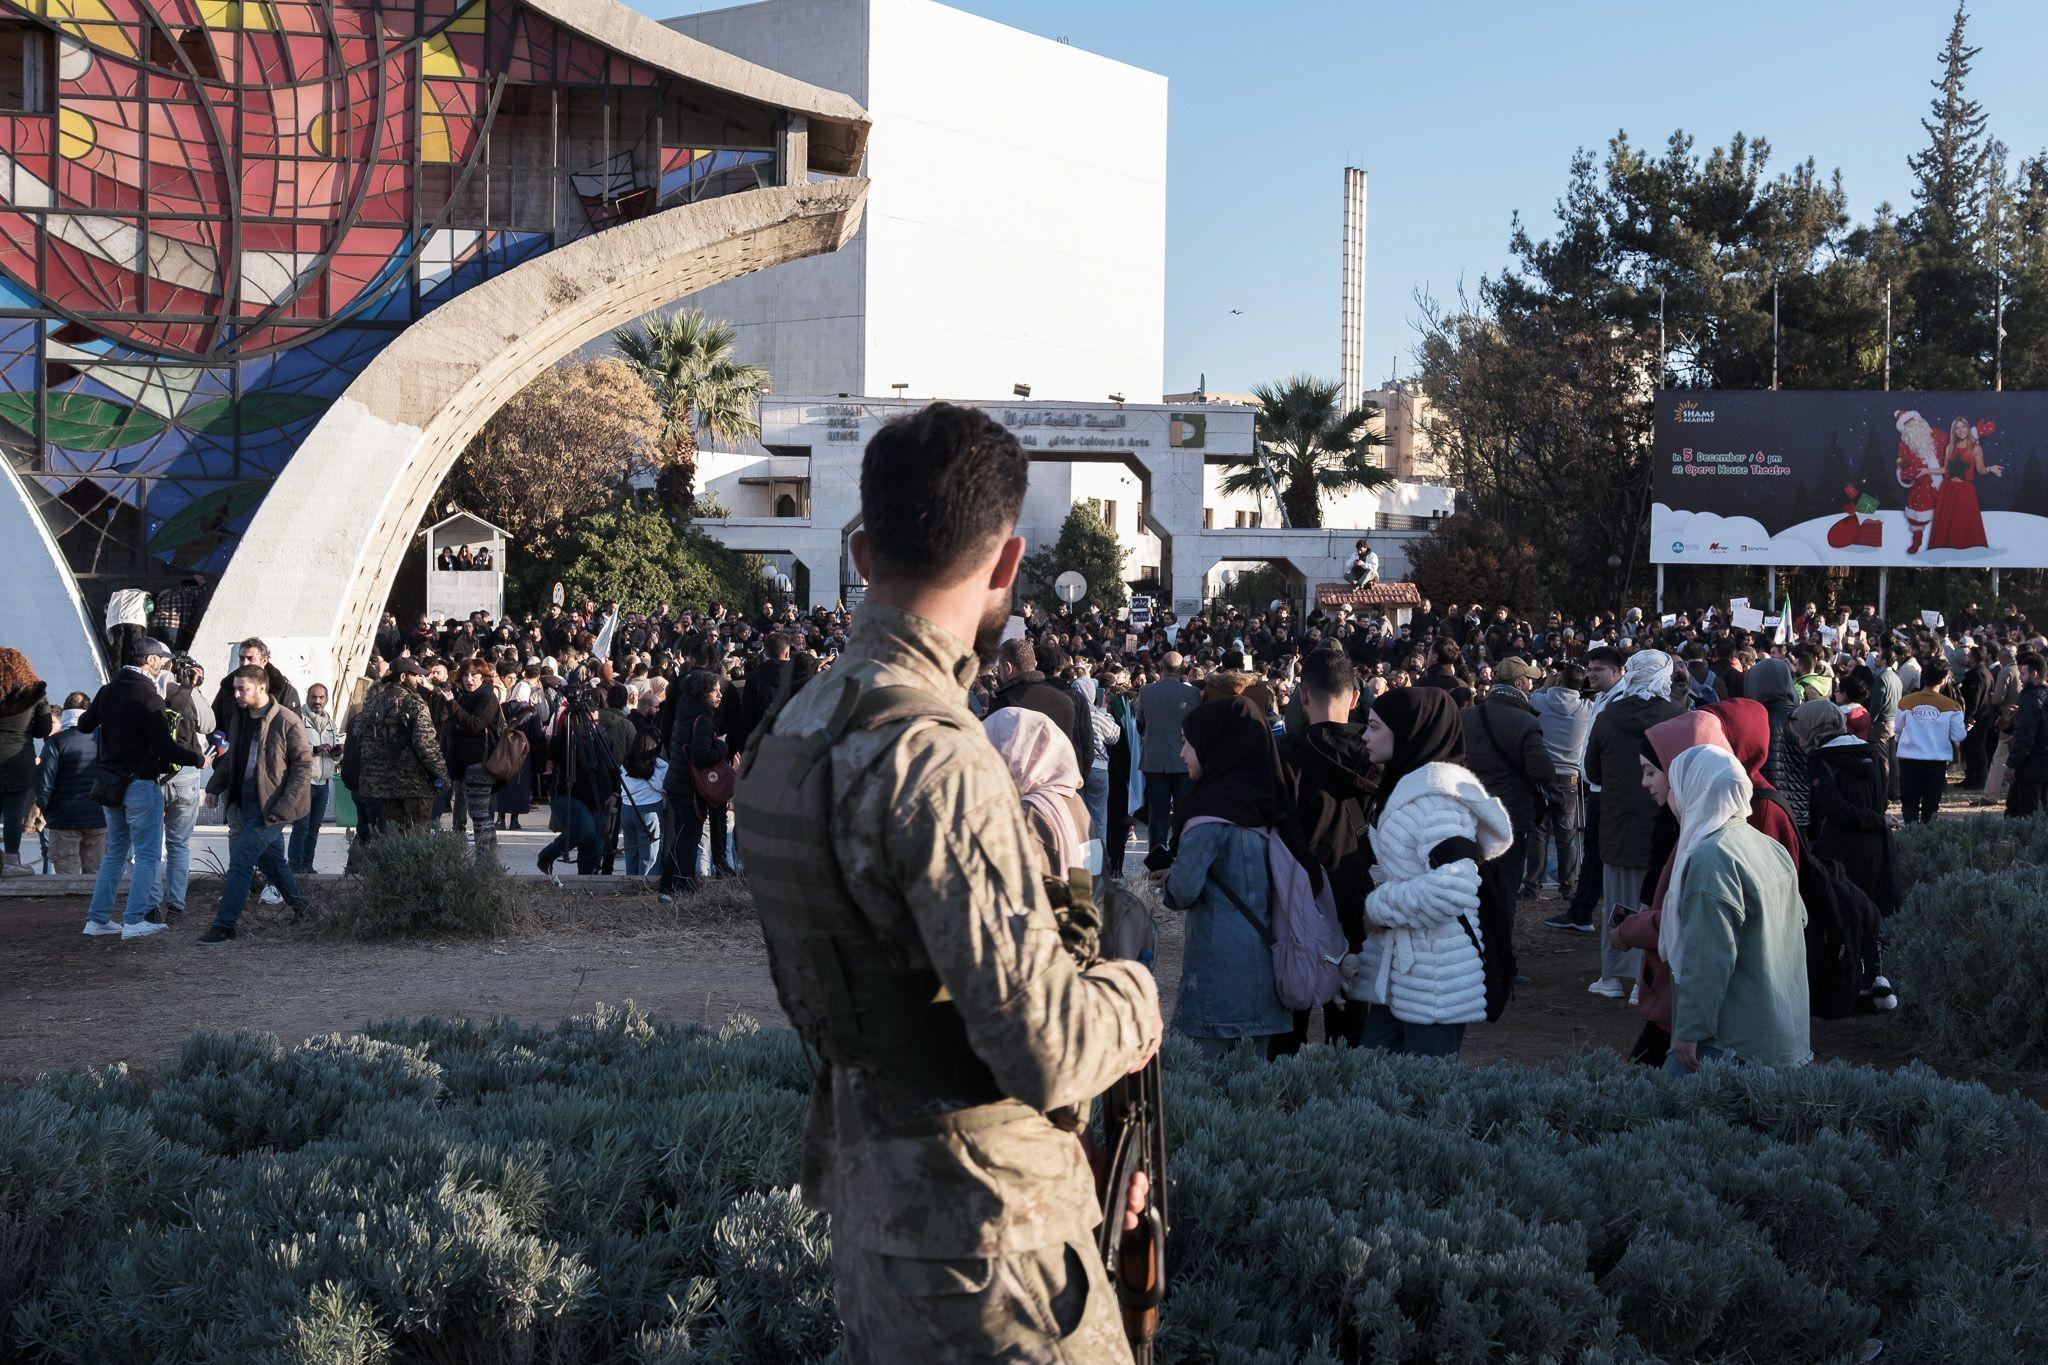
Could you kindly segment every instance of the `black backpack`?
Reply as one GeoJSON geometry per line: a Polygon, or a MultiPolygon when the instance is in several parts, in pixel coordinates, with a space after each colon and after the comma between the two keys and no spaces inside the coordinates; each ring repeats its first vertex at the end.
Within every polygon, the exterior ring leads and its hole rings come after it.
{"type": "Polygon", "coordinates": [[[1469,857],[1480,870],[1479,887],[1478,934],[1468,918],[1460,916],[1459,923],[1481,958],[1485,990],[1485,1016],[1488,1023],[1498,1022],[1512,996],[1517,967],[1512,932],[1512,906],[1503,902],[1494,879],[1485,874],[1485,861],[1475,840],[1454,837],[1439,844],[1429,854],[1432,869],[1469,857]]]}
{"type": "MultiPolygon", "coordinates": [[[[1812,853],[1807,839],[1801,836],[1796,869],[1800,895],[1806,909],[1805,943],[1811,1017],[1826,1019],[1848,1018],[1859,998],[1867,994],[1878,967],[1881,913],[1873,900],[1850,878],[1840,862],[1821,862],[1812,853]]],[[[1786,805],[1776,792],[1760,790],[1756,794],[1786,810],[1786,805]]]]}

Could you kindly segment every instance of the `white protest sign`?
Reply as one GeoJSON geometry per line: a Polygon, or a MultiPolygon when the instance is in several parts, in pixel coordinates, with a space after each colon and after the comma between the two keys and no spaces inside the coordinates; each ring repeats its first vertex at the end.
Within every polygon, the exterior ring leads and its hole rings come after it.
{"type": "Polygon", "coordinates": [[[1922,623],[1931,629],[1941,629],[1945,624],[1942,612],[1937,611],[1925,610],[1920,613],[1922,623]]]}
{"type": "Polygon", "coordinates": [[[1752,631],[1762,631],[1765,626],[1765,618],[1762,611],[1744,606],[1731,608],[1731,624],[1736,628],[1752,631]]]}
{"type": "Polygon", "coordinates": [[[1730,604],[1731,611],[1741,610],[1749,607],[1749,599],[1745,596],[1731,599],[1730,604]]]}

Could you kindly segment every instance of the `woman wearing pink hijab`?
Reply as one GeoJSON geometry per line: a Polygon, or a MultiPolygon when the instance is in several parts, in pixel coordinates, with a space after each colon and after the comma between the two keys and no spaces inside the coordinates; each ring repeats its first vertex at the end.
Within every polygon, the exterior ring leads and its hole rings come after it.
{"type": "Polygon", "coordinates": [[[1636,1004],[1646,1023],[1630,1052],[1631,1060],[1661,1068],[1670,1047],[1672,1010],[1670,972],[1657,951],[1673,862],[1679,839],[1679,825],[1669,803],[1669,771],[1680,754],[1702,745],[1735,753],[1718,717],[1705,710],[1679,716],[1650,727],[1644,734],[1641,755],[1642,785],[1660,810],[1652,840],[1651,870],[1644,907],[1610,930],[1610,943],[1617,949],[1640,949],[1642,954],[1636,1004]]]}

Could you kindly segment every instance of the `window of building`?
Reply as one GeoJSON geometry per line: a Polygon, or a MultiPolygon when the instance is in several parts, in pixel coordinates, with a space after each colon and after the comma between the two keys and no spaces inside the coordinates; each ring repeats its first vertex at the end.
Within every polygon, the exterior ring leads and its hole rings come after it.
{"type": "Polygon", "coordinates": [[[1259,528],[1262,524],[1262,512],[1258,509],[1254,509],[1248,512],[1248,526],[1251,528],[1259,528]]]}
{"type": "Polygon", "coordinates": [[[777,496],[774,505],[774,516],[778,518],[794,518],[799,515],[797,500],[793,495],[787,493],[777,496]]]}
{"type": "Polygon", "coordinates": [[[1146,528],[1146,504],[1141,500],[1135,504],[1136,528],[1138,532],[1143,533],[1146,528]]]}
{"type": "Polygon", "coordinates": [[[52,39],[50,31],[29,24],[0,21],[0,110],[20,112],[46,112],[49,107],[52,39]]]}
{"type": "Polygon", "coordinates": [[[1202,514],[1202,528],[1205,530],[1213,529],[1214,523],[1214,509],[1205,507],[1202,514]]]}
{"type": "Polygon", "coordinates": [[[1239,529],[1245,528],[1247,524],[1247,514],[1243,509],[1237,509],[1234,514],[1235,518],[1234,523],[1235,527],[1239,529]]]}
{"type": "Polygon", "coordinates": [[[1112,531],[1117,530],[1117,516],[1118,506],[1116,500],[1107,500],[1102,503],[1102,515],[1105,525],[1112,531]]]}

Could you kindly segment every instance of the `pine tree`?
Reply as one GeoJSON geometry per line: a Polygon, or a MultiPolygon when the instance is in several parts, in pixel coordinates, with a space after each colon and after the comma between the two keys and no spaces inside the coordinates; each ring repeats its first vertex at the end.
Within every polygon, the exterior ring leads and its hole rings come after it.
{"type": "Polygon", "coordinates": [[[1068,515],[1053,546],[1025,557],[1021,568],[1029,599],[1049,613],[1061,605],[1052,585],[1060,574],[1069,570],[1079,572],[1087,582],[1087,597],[1112,614],[1121,612],[1128,601],[1128,589],[1123,576],[1124,561],[1130,552],[1123,548],[1114,531],[1104,521],[1094,501],[1079,502],[1068,515]]]}
{"type": "Polygon", "coordinates": [[[1908,160],[1915,177],[1915,210],[1906,224],[1909,244],[1914,248],[1906,291],[1913,306],[1901,349],[1905,364],[1904,387],[1973,389],[1985,385],[1992,342],[1995,282],[1983,249],[1982,230],[1996,148],[1986,133],[1986,114],[1964,91],[1972,62],[1981,50],[1965,43],[1967,13],[1959,4],[1941,58],[1942,76],[1931,82],[1936,93],[1924,124],[1929,145],[1908,160]]]}
{"type": "Polygon", "coordinates": [[[1965,95],[1965,83],[1972,63],[1982,50],[1965,44],[1966,11],[1959,3],[1941,59],[1943,75],[1930,83],[1938,94],[1931,104],[1932,118],[1921,122],[1930,139],[1928,148],[1908,159],[1917,181],[1913,197],[1920,206],[1915,216],[1920,240],[1963,249],[1974,244],[1986,193],[1986,175],[1992,152],[1985,134],[1987,119],[1979,104],[1965,95]]]}

